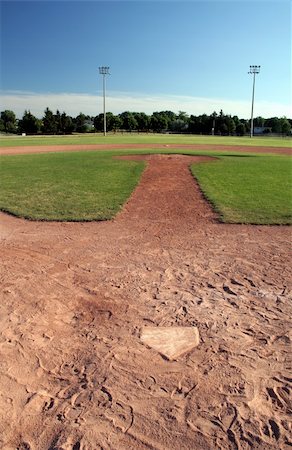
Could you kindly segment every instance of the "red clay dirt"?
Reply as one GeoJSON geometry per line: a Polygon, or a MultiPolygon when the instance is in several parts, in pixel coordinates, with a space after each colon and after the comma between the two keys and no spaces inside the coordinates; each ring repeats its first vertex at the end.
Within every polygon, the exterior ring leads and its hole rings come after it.
{"type": "Polygon", "coordinates": [[[203,144],[134,144],[89,144],[87,145],[63,145],[41,146],[4,147],[0,148],[0,155],[27,154],[36,153],[59,152],[86,151],[109,150],[125,150],[142,148],[140,149],[175,149],[198,150],[227,151],[233,152],[235,151],[240,152],[261,153],[292,154],[292,149],[283,147],[265,147],[243,146],[234,146],[203,144]]]}
{"type": "Polygon", "coordinates": [[[204,199],[188,168],[189,164],[207,158],[171,155],[139,156],[148,162],[140,183],[123,209],[113,221],[98,223],[62,223],[30,222],[1,214],[1,240],[3,297],[0,306],[0,445],[2,449],[45,450],[114,450],[133,449],[182,450],[291,449],[291,361],[291,258],[290,251],[291,227],[227,225],[219,224],[216,215],[204,199]],[[146,326],[158,327],[197,326],[201,340],[197,347],[171,362],[141,342],[141,330],[146,326]]]}

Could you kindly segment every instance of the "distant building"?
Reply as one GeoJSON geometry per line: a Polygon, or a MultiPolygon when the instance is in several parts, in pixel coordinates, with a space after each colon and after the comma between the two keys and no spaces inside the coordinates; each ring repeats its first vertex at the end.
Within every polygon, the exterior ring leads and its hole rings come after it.
{"type": "Polygon", "coordinates": [[[254,127],[254,134],[258,135],[270,133],[271,132],[271,128],[269,127],[261,126],[263,127],[254,127]]]}
{"type": "Polygon", "coordinates": [[[88,119],[89,120],[85,120],[84,125],[86,128],[86,130],[87,132],[95,130],[94,129],[94,124],[92,120],[88,119]]]}

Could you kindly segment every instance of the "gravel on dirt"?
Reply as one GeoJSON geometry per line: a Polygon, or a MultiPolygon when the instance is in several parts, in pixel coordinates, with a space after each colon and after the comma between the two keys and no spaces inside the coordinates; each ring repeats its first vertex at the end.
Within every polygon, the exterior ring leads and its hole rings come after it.
{"type": "Polygon", "coordinates": [[[291,412],[291,252],[291,228],[286,226],[253,226],[220,224],[189,171],[190,162],[201,161],[206,157],[148,155],[138,157],[146,159],[147,165],[140,183],[120,214],[110,222],[74,223],[31,222],[1,214],[2,298],[0,305],[0,447],[4,449],[38,450],[49,449],[107,449],[208,450],[259,449],[270,450],[290,448],[292,440],[289,419],[291,412]],[[197,327],[200,337],[199,345],[171,361],[141,341],[141,331],[147,327],[197,327]]]}

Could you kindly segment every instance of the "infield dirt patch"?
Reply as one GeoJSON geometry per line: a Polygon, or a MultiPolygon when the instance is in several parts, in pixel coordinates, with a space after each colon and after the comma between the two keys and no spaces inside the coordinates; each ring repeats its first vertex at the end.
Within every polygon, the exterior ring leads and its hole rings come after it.
{"type": "Polygon", "coordinates": [[[291,156],[292,152],[292,149],[283,147],[265,147],[243,146],[227,146],[215,144],[216,145],[202,144],[109,144],[95,144],[97,145],[89,144],[87,145],[64,145],[42,146],[3,147],[0,147],[0,155],[27,154],[37,153],[60,152],[85,151],[121,150],[138,149],[138,148],[145,149],[169,149],[204,150],[218,151],[237,152],[264,153],[286,154],[291,156]]]}
{"type": "Polygon", "coordinates": [[[41,450],[191,449],[196,450],[261,449],[270,450],[291,448],[291,361],[291,283],[290,227],[226,225],[218,223],[216,216],[202,195],[188,168],[189,164],[201,158],[175,155],[151,155],[141,181],[121,213],[113,221],[97,223],[49,223],[29,222],[1,214],[1,240],[3,297],[0,306],[0,386],[0,445],[2,449],[41,450]],[[141,330],[146,327],[197,327],[200,335],[200,345],[171,362],[141,341],[141,330]]]}

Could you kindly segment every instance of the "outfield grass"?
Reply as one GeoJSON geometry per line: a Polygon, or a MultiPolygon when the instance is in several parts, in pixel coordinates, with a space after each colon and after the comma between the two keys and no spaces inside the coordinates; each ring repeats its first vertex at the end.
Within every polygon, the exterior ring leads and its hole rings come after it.
{"type": "Polygon", "coordinates": [[[0,136],[0,147],[13,146],[59,145],[68,145],[73,144],[77,145],[96,144],[174,144],[201,144],[203,145],[208,144],[228,145],[232,146],[236,145],[243,146],[249,145],[251,146],[292,147],[292,139],[287,137],[280,138],[268,137],[255,137],[251,139],[250,137],[229,137],[211,136],[189,135],[148,134],[139,134],[135,133],[131,134],[126,134],[109,134],[105,137],[101,134],[88,134],[65,136],[28,136],[24,137],[20,136],[9,136],[11,137],[0,136]]]}
{"type": "MultiPolygon", "coordinates": [[[[138,182],[144,166],[144,162],[113,160],[111,156],[125,153],[111,151],[99,152],[52,153],[27,155],[1,156],[0,209],[21,217],[37,220],[53,220],[74,221],[103,220],[113,218],[128,198],[138,182]]],[[[234,223],[275,224],[292,224],[291,186],[291,160],[289,156],[226,153],[193,151],[184,151],[183,153],[212,155],[218,158],[217,162],[192,165],[192,172],[197,178],[204,193],[220,214],[222,221],[234,223]]],[[[131,150],[126,153],[162,153],[162,150],[131,150]]],[[[182,153],[174,150],[165,150],[164,153],[182,153]]]]}

